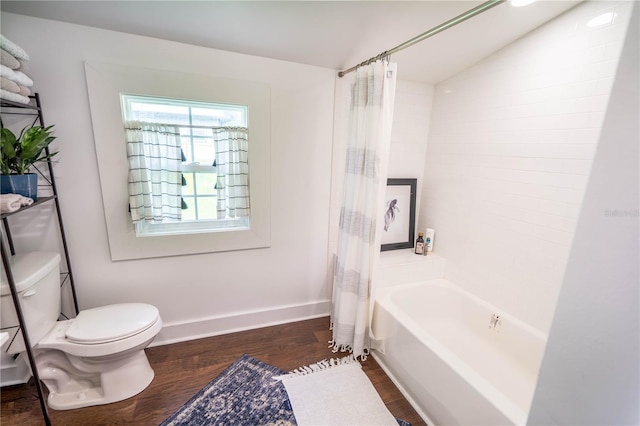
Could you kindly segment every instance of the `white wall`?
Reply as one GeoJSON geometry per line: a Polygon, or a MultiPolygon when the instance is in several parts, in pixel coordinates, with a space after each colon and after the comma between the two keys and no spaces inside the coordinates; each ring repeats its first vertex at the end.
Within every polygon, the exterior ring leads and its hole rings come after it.
{"type": "MultiPolygon", "coordinates": [[[[2,13],[2,33],[27,51],[31,57],[31,75],[42,98],[45,122],[56,126],[59,161],[55,168],[62,211],[81,309],[117,302],[147,302],[157,306],[166,324],[158,339],[163,342],[314,316],[327,314],[330,294],[326,273],[328,215],[329,208],[334,82],[334,71],[315,67],[209,49],[167,41],[11,14],[2,13]],[[109,63],[261,82],[271,86],[271,248],[116,262],[110,260],[97,164],[83,65],[84,61],[109,63]]],[[[39,221],[42,211],[15,224],[18,250],[40,249],[42,240],[27,228],[30,222],[39,221]]],[[[55,247],[55,237],[46,236],[45,240],[55,247]]]]}
{"type": "Polygon", "coordinates": [[[427,152],[419,226],[435,228],[434,252],[447,259],[447,278],[546,333],[549,329],[608,100],[633,2],[587,2],[580,5],[456,76],[437,85],[427,152]],[[597,29],[586,28],[586,21],[606,11],[615,11],[618,15],[613,24],[597,29]]]}
{"type": "Polygon", "coordinates": [[[576,232],[528,421],[529,425],[640,425],[640,312],[639,233],[640,181],[639,78],[639,16],[640,8],[636,4],[633,28],[629,33],[615,82],[576,232]]]}

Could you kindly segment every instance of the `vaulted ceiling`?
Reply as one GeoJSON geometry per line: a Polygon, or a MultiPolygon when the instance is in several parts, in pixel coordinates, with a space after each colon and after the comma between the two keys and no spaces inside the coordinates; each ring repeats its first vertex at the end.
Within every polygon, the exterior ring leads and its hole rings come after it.
{"type": "MultiPolygon", "coordinates": [[[[400,44],[482,3],[478,1],[437,0],[427,1],[52,1],[21,1],[1,0],[0,7],[2,11],[125,32],[219,49],[319,66],[338,70],[347,68],[400,44]]],[[[399,64],[399,79],[436,83],[459,72],[576,5],[580,0],[540,0],[530,5],[517,8],[507,3],[501,4],[475,17],[394,55],[391,59],[399,64]]]]}

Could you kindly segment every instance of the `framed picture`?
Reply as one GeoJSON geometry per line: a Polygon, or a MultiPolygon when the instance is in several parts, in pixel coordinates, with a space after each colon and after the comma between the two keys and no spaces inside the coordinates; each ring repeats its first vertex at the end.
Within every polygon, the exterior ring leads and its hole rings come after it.
{"type": "Polygon", "coordinates": [[[401,249],[414,247],[415,214],[416,196],[417,179],[388,179],[387,182],[385,202],[385,209],[382,224],[382,228],[381,251],[401,249]]]}

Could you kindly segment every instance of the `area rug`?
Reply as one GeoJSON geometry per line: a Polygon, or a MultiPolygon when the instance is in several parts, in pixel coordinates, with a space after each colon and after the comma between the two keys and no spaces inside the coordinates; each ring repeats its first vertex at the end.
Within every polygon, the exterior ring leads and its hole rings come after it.
{"type": "MultiPolygon", "coordinates": [[[[229,425],[256,426],[262,425],[277,426],[298,426],[284,383],[289,380],[288,374],[302,377],[301,371],[315,371],[310,367],[304,367],[290,373],[255,359],[247,355],[243,355],[163,422],[160,426],[229,425]],[[281,377],[277,381],[274,377],[281,377]]],[[[392,418],[394,425],[411,426],[410,423],[392,418]]],[[[361,394],[358,398],[357,406],[364,405],[364,399],[361,394]]],[[[322,362],[314,365],[315,370],[319,370],[322,362]]],[[[340,388],[333,388],[338,394],[340,388]]],[[[311,377],[314,375],[307,374],[305,376],[311,377]]],[[[317,396],[313,400],[318,401],[317,396]]]]}
{"type": "Polygon", "coordinates": [[[176,425],[277,425],[281,426],[296,425],[295,419],[284,386],[272,377],[288,373],[244,354],[161,424],[161,426],[176,425]]]}
{"type": "Polygon", "coordinates": [[[287,375],[278,377],[284,383],[298,425],[314,425],[387,426],[400,424],[388,410],[369,379],[363,371],[360,363],[351,356],[338,359],[324,360],[318,363],[298,369],[287,375]]]}

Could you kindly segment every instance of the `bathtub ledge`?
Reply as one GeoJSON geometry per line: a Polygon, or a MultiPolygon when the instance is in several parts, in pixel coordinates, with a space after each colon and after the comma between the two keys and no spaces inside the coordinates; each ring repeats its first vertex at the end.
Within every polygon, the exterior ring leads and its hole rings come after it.
{"type": "Polygon", "coordinates": [[[444,278],[446,260],[442,257],[432,253],[426,256],[416,255],[412,249],[405,249],[382,252],[377,270],[378,274],[376,279],[378,287],[385,287],[413,282],[423,280],[428,280],[444,278]]]}

